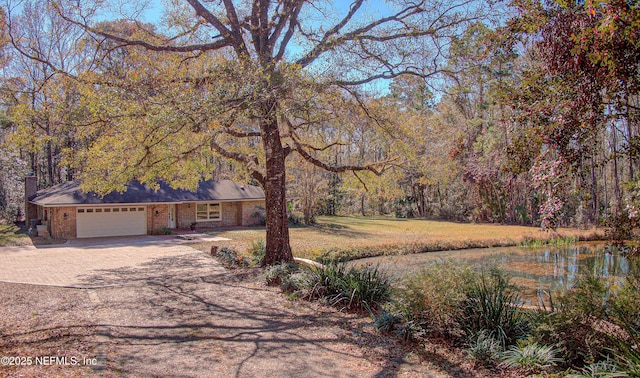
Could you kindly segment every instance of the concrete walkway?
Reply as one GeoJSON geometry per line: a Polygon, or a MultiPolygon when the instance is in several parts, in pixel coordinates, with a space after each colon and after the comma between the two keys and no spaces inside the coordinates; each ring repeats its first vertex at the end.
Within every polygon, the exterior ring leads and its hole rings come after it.
{"type": "MultiPolygon", "coordinates": [[[[78,239],[59,245],[0,247],[0,281],[8,282],[71,287],[94,287],[101,283],[87,281],[87,278],[101,274],[108,274],[107,271],[128,268],[134,269],[158,258],[192,255],[207,258],[203,253],[187,246],[186,241],[175,238],[151,236],[137,236],[133,237],[78,239]]],[[[206,241],[212,241],[217,240],[210,238],[206,241]]],[[[104,277],[105,281],[110,277],[104,277]]]]}

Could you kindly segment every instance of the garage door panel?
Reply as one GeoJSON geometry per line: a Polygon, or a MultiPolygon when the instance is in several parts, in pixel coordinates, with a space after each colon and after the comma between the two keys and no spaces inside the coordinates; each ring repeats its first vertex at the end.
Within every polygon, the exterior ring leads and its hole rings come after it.
{"type": "Polygon", "coordinates": [[[77,238],[116,236],[121,236],[142,235],[146,234],[146,212],[144,207],[98,207],[94,208],[79,208],[77,211],[77,238]]]}

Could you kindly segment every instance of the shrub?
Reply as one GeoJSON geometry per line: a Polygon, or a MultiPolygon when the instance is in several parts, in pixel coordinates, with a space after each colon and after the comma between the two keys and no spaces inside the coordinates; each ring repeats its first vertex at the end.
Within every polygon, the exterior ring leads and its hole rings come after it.
{"type": "Polygon", "coordinates": [[[460,320],[461,325],[468,335],[476,334],[481,331],[487,332],[504,346],[513,345],[517,339],[526,336],[528,329],[528,323],[524,312],[520,307],[521,303],[517,287],[510,283],[509,278],[502,271],[492,270],[488,275],[485,271],[480,275],[480,279],[473,283],[467,291],[465,301],[461,304],[462,312],[460,320]]]}
{"type": "Polygon", "coordinates": [[[256,206],[256,211],[253,212],[250,217],[254,220],[254,224],[264,226],[266,223],[266,217],[265,208],[261,206],[256,206]]]}
{"type": "MultiPolygon", "coordinates": [[[[286,262],[278,264],[272,265],[266,268],[265,273],[265,279],[267,284],[276,286],[281,285],[282,282],[287,280],[291,274],[299,271],[298,267],[295,263],[286,262]]],[[[286,289],[285,292],[289,292],[286,289]]]]}
{"type": "Polygon", "coordinates": [[[607,303],[610,316],[614,322],[618,325],[628,334],[630,343],[640,345],[640,258],[629,258],[630,265],[629,272],[625,278],[622,288],[614,292],[608,299],[607,303]]]}
{"type": "Polygon", "coordinates": [[[262,265],[263,260],[266,253],[266,244],[264,240],[260,240],[256,241],[252,241],[248,251],[252,258],[252,263],[254,266],[258,266],[262,265]]]}
{"type": "Polygon", "coordinates": [[[561,362],[561,358],[557,357],[559,351],[553,346],[540,345],[534,342],[532,343],[523,343],[513,346],[503,353],[501,366],[504,366],[518,369],[528,374],[536,374],[549,369],[561,362]]]}
{"type": "Polygon", "coordinates": [[[402,317],[398,315],[388,311],[383,308],[379,315],[375,316],[374,325],[380,332],[386,333],[390,333],[394,331],[397,327],[401,325],[402,317]]]}
{"type": "Polygon", "coordinates": [[[488,332],[483,330],[470,337],[467,342],[467,351],[472,358],[478,363],[482,365],[489,366],[494,365],[503,350],[501,343],[497,340],[488,332]]]}
{"type": "Polygon", "coordinates": [[[268,285],[279,285],[283,291],[308,300],[322,300],[334,306],[352,310],[375,310],[383,303],[389,300],[391,293],[391,287],[387,276],[375,268],[367,266],[358,268],[354,267],[348,267],[342,263],[329,264],[324,268],[306,268],[300,269],[295,263],[284,263],[268,267],[265,272],[265,278],[268,285]]]}
{"type": "Polygon", "coordinates": [[[308,289],[306,296],[311,299],[322,299],[334,306],[352,310],[372,309],[389,300],[391,293],[391,287],[387,276],[374,267],[367,266],[361,267],[349,267],[341,263],[331,263],[322,268],[312,268],[308,289]]]}
{"type": "Polygon", "coordinates": [[[623,331],[622,335],[617,337],[615,341],[614,357],[624,372],[633,377],[640,377],[640,263],[640,259],[634,258],[629,259],[631,266],[630,272],[625,278],[624,284],[621,289],[616,291],[613,295],[609,297],[608,304],[611,321],[618,326],[623,331]]]}
{"type": "Polygon", "coordinates": [[[608,359],[594,363],[590,364],[583,368],[578,371],[574,370],[565,377],[567,378],[608,378],[629,377],[626,373],[620,371],[618,366],[616,362],[608,359]]]}
{"type": "Polygon", "coordinates": [[[152,235],[169,235],[173,234],[173,232],[170,228],[166,227],[161,227],[163,228],[155,229],[152,231],[152,235]]]}
{"type": "Polygon", "coordinates": [[[288,224],[292,226],[297,226],[303,224],[304,218],[302,214],[298,212],[291,211],[287,213],[288,224]]]}
{"type": "Polygon", "coordinates": [[[608,285],[603,278],[592,275],[579,277],[573,287],[552,297],[552,306],[549,312],[543,310],[537,314],[537,324],[533,332],[533,336],[538,342],[548,345],[557,345],[563,349],[562,357],[568,366],[582,366],[596,362],[606,356],[608,350],[614,347],[615,343],[611,337],[617,328],[613,326],[607,319],[607,308],[606,301],[609,291],[608,285]]]}
{"type": "Polygon", "coordinates": [[[461,316],[461,306],[465,299],[469,287],[477,278],[477,273],[467,265],[461,266],[451,262],[437,262],[429,265],[417,273],[410,275],[402,281],[397,296],[400,309],[408,320],[419,324],[426,333],[434,336],[455,337],[460,337],[465,333],[458,322],[461,316]]]}
{"type": "Polygon", "coordinates": [[[630,217],[628,213],[622,211],[621,213],[615,214],[605,221],[605,225],[607,228],[605,235],[606,239],[617,245],[623,245],[625,240],[633,239],[634,235],[634,229],[637,225],[637,221],[630,217]]]}
{"type": "Polygon", "coordinates": [[[240,267],[246,265],[245,261],[238,257],[238,255],[234,248],[227,247],[220,247],[216,252],[216,256],[225,266],[240,267]]]}

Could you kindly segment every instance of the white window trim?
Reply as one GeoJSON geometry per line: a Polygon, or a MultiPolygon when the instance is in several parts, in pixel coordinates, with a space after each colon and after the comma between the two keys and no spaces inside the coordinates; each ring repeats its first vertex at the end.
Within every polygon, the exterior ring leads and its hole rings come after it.
{"type": "Polygon", "coordinates": [[[222,219],[222,202],[200,202],[196,203],[194,207],[195,207],[194,212],[195,210],[195,218],[196,222],[200,222],[221,221],[222,219]],[[198,219],[198,205],[207,205],[207,219],[198,219]],[[209,210],[210,205],[218,205],[219,207],[219,216],[216,218],[211,218],[210,215],[210,208],[209,210]]]}

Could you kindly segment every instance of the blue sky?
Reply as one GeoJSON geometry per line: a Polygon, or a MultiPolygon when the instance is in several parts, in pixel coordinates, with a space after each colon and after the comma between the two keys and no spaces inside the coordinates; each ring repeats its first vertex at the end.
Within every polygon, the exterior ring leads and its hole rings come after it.
{"type": "MultiPolygon", "coordinates": [[[[141,13],[138,19],[158,25],[162,29],[161,21],[163,13],[164,0],[147,0],[145,11],[141,13]]],[[[379,18],[379,17],[390,14],[391,10],[384,0],[367,0],[357,14],[355,18],[367,16],[379,18]]],[[[337,21],[347,14],[350,5],[352,1],[341,1],[329,1],[333,8],[334,13],[334,19],[326,20],[326,25],[321,25],[324,20],[316,20],[312,22],[317,22],[317,26],[323,26],[327,29],[334,26],[337,21]]],[[[388,81],[382,80],[369,86],[369,90],[380,93],[388,93],[388,81]]],[[[296,41],[292,40],[288,47],[288,55],[301,56],[304,48],[299,45],[296,45],[296,41]]],[[[210,4],[203,3],[207,6],[210,4]]]]}

